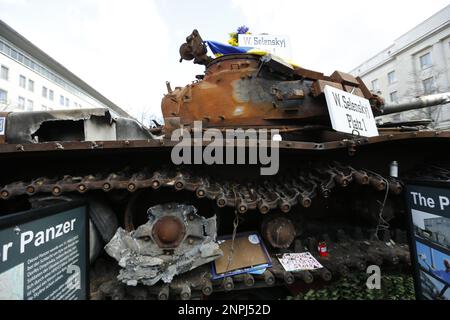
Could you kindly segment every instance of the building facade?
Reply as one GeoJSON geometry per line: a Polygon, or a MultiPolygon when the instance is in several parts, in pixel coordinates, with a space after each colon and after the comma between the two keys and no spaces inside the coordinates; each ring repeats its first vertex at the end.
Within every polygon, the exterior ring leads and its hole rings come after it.
{"type": "Polygon", "coordinates": [[[0,20],[0,112],[17,111],[41,111],[84,108],[108,108],[114,113],[121,116],[130,117],[127,113],[95,90],[59,63],[53,59],[18,33],[6,24],[0,20]]]}
{"type": "MultiPolygon", "coordinates": [[[[369,88],[383,97],[388,104],[406,102],[418,96],[450,91],[450,5],[449,5],[405,34],[395,40],[393,44],[349,72],[355,76],[360,76],[369,88]]],[[[433,120],[432,126],[436,128],[450,128],[450,105],[432,107],[421,110],[410,111],[383,117],[383,121],[401,121],[425,119],[433,120]]]]}

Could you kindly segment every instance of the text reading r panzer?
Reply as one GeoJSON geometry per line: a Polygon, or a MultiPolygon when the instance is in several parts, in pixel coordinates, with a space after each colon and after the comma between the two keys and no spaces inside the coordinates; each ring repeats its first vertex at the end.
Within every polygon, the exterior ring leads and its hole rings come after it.
{"type": "MultiPolygon", "coordinates": [[[[60,224],[46,228],[45,230],[37,231],[39,232],[27,231],[21,232],[19,238],[19,242],[20,254],[23,254],[29,246],[38,247],[42,245],[58,238],[73,231],[77,219],[71,219],[60,224]]],[[[15,247],[15,242],[10,242],[2,245],[2,249],[0,253],[0,261],[5,263],[8,259],[8,253],[10,249],[15,247]]]]}

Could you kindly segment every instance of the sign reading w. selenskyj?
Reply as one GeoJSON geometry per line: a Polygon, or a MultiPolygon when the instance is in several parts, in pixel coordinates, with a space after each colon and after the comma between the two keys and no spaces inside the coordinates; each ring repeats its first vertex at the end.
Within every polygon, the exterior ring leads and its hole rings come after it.
{"type": "Polygon", "coordinates": [[[289,37],[284,35],[260,35],[242,34],[238,34],[238,40],[239,46],[246,47],[252,47],[257,48],[263,50],[280,57],[287,59],[291,59],[291,50],[289,37]]]}

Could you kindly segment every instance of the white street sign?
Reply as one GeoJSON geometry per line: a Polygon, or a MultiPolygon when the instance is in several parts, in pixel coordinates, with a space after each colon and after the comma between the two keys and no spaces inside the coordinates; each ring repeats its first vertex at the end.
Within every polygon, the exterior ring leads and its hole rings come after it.
{"type": "Polygon", "coordinates": [[[330,86],[325,86],[324,91],[333,129],[337,131],[367,137],[379,136],[375,119],[373,115],[369,100],[349,93],[330,86]]]}
{"type": "Polygon", "coordinates": [[[289,38],[288,36],[280,35],[258,35],[238,34],[238,40],[239,46],[248,47],[252,47],[263,50],[280,57],[286,59],[292,59],[291,54],[291,50],[289,38]]]}

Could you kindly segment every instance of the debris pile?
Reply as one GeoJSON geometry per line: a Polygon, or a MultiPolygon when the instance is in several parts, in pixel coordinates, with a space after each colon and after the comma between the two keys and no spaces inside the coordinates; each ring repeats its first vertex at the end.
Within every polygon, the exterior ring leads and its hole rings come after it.
{"type": "Polygon", "coordinates": [[[154,285],[160,280],[166,283],[170,283],[175,275],[182,274],[204,264],[212,261],[221,256],[222,252],[216,242],[216,217],[206,218],[197,215],[197,210],[192,205],[170,204],[154,206],[148,210],[148,222],[138,227],[135,231],[128,232],[120,227],[111,241],[104,247],[107,253],[118,261],[121,270],[118,279],[130,286],[135,286],[139,283],[150,286],[154,285]]]}

